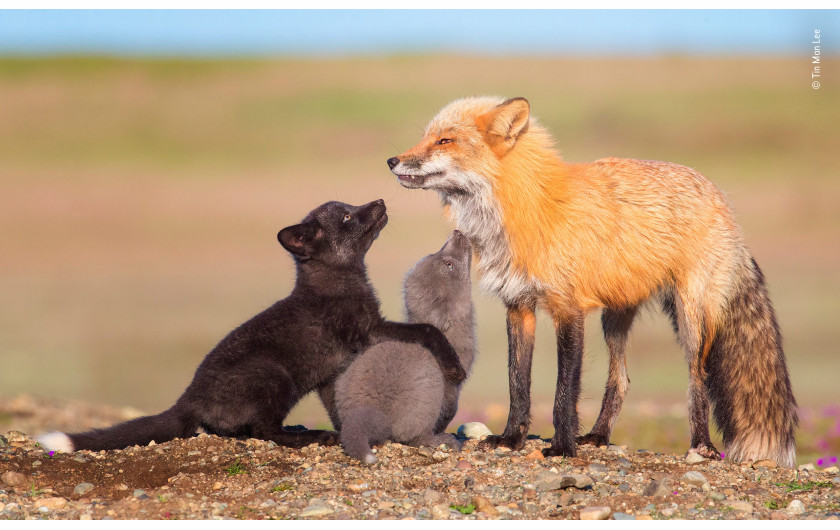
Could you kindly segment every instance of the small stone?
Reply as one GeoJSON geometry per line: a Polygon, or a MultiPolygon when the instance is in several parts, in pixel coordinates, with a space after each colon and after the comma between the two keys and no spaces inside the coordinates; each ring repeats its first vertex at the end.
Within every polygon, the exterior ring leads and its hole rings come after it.
{"type": "Polygon", "coordinates": [[[7,471],[0,476],[0,481],[9,486],[14,487],[20,487],[26,485],[26,478],[23,474],[11,471],[7,471]]]}
{"type": "Polygon", "coordinates": [[[709,483],[705,476],[701,473],[697,471],[687,471],[680,479],[681,482],[690,485],[701,487],[709,483]]]}
{"type": "Polygon", "coordinates": [[[31,465],[33,467],[38,467],[43,464],[42,463],[40,460],[35,460],[37,461],[33,461],[31,465]]]}
{"type": "Polygon", "coordinates": [[[532,499],[536,498],[537,492],[537,491],[533,485],[528,484],[523,486],[523,497],[526,499],[532,499]]]}
{"type": "Polygon", "coordinates": [[[88,521],[92,520],[92,515],[89,513],[84,513],[86,514],[82,514],[79,518],[79,520],[88,521]]]}
{"type": "Polygon", "coordinates": [[[476,506],[476,511],[480,512],[485,513],[490,516],[496,516],[500,513],[491,502],[487,498],[480,496],[474,496],[471,501],[474,506],[476,506]]]}
{"type": "Polygon", "coordinates": [[[473,468],[472,464],[468,461],[464,459],[460,459],[457,463],[455,467],[456,469],[461,470],[468,470],[473,468]]]}
{"type": "Polygon", "coordinates": [[[457,436],[473,439],[481,440],[492,434],[488,427],[482,423],[478,422],[468,422],[458,427],[457,432],[457,436]]]}
{"type": "Polygon", "coordinates": [[[441,451],[435,451],[432,455],[432,459],[438,462],[441,462],[449,458],[449,454],[441,451]]]}
{"type": "Polygon", "coordinates": [[[749,502],[743,501],[726,501],[724,504],[729,507],[736,511],[743,512],[747,514],[752,514],[754,510],[753,506],[749,502]]]}
{"type": "Polygon", "coordinates": [[[752,466],[754,469],[760,467],[765,467],[770,469],[777,468],[778,466],[777,462],[773,460],[766,459],[760,460],[753,463],[752,466]]]}
{"type": "Polygon", "coordinates": [[[615,512],[612,516],[613,521],[614,520],[636,520],[636,516],[622,512],[615,512]]]}
{"type": "Polygon", "coordinates": [[[602,474],[607,472],[607,468],[604,464],[595,462],[597,463],[593,463],[588,466],[587,471],[591,473],[598,473],[602,474]]]}
{"type": "Polygon", "coordinates": [[[94,489],[94,485],[92,483],[84,482],[75,486],[74,491],[74,495],[84,495],[88,493],[94,489]]]}
{"type": "Polygon", "coordinates": [[[430,489],[426,489],[423,494],[424,501],[426,506],[431,506],[439,503],[443,500],[443,496],[440,492],[430,489]]]}
{"type": "Polygon", "coordinates": [[[35,500],[34,506],[36,509],[45,508],[50,511],[59,510],[63,509],[67,504],[67,499],[60,497],[48,497],[35,500]]]}
{"type": "Polygon", "coordinates": [[[609,445],[608,448],[609,451],[616,454],[622,455],[626,454],[626,447],[622,446],[614,445],[609,445]]]}
{"type": "Polygon", "coordinates": [[[5,509],[6,505],[4,503],[0,502],[0,512],[3,512],[5,509]]]}
{"type": "Polygon", "coordinates": [[[77,456],[73,458],[74,461],[80,463],[88,463],[88,460],[81,456],[77,456]]]}
{"type": "Polygon", "coordinates": [[[545,457],[540,449],[535,449],[535,450],[527,454],[525,457],[526,460],[545,460],[545,457]]]}
{"type": "Polygon", "coordinates": [[[823,470],[825,473],[832,474],[836,474],[840,473],[840,469],[836,466],[830,466],[832,467],[828,467],[823,470]]]}
{"type": "Polygon", "coordinates": [[[596,506],[592,507],[583,508],[580,512],[580,520],[604,520],[608,518],[611,513],[611,508],[607,506],[596,506]]]}
{"type": "Polygon", "coordinates": [[[153,440],[148,443],[148,447],[152,447],[157,445],[155,441],[153,440]]]}
{"type": "Polygon", "coordinates": [[[659,480],[653,479],[646,485],[643,491],[643,495],[648,496],[667,496],[672,494],[672,486],[671,482],[667,477],[659,480]]]}
{"type": "Polygon", "coordinates": [[[707,459],[695,451],[690,451],[685,458],[685,462],[688,464],[696,464],[708,461],[707,459]]]}
{"type": "Polygon", "coordinates": [[[816,470],[815,464],[811,463],[806,463],[806,464],[799,465],[797,469],[801,471],[812,471],[816,470]]]}
{"type": "Polygon", "coordinates": [[[365,491],[369,489],[369,483],[360,479],[357,479],[347,485],[347,489],[352,492],[356,493],[360,493],[365,491]]]}
{"type": "Polygon", "coordinates": [[[327,515],[334,513],[334,510],[319,500],[317,501],[313,500],[300,514],[301,517],[317,517],[327,515]]]}
{"type": "Polygon", "coordinates": [[[136,498],[141,499],[145,499],[149,498],[143,489],[135,489],[133,492],[133,497],[136,498]]]}
{"type": "Polygon", "coordinates": [[[428,458],[432,458],[433,452],[434,454],[433,450],[428,447],[423,446],[425,447],[420,447],[417,451],[418,455],[424,456],[428,458]]]}
{"type": "Polygon", "coordinates": [[[395,503],[391,501],[384,500],[379,502],[378,507],[379,510],[383,510],[393,508],[395,505],[395,503]]]}
{"type": "Polygon", "coordinates": [[[212,488],[215,491],[219,490],[224,486],[222,482],[217,481],[213,483],[212,488]]]}
{"type": "Polygon", "coordinates": [[[450,518],[450,508],[448,503],[439,503],[431,507],[431,514],[433,519],[440,520],[446,520],[450,518]]]}
{"type": "Polygon", "coordinates": [[[115,489],[120,491],[124,491],[128,489],[128,487],[126,484],[122,483],[115,486],[115,489]]]}
{"type": "Polygon", "coordinates": [[[716,491],[711,491],[708,495],[709,498],[715,501],[723,501],[727,499],[726,495],[720,492],[716,491]]]}
{"type": "Polygon", "coordinates": [[[268,499],[260,504],[259,507],[262,508],[269,508],[273,507],[276,503],[277,502],[272,499],[268,499]]]}
{"type": "Polygon", "coordinates": [[[791,515],[803,515],[806,511],[804,504],[798,499],[795,499],[790,502],[786,509],[787,513],[791,515]]]}
{"type": "Polygon", "coordinates": [[[28,439],[26,435],[23,432],[15,430],[7,432],[6,439],[10,445],[21,445],[26,443],[28,439]]]}

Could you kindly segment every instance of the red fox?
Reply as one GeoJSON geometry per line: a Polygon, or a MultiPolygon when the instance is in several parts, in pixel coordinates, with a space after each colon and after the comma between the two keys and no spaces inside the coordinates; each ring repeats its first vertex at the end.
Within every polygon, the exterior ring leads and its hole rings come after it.
{"type": "Polygon", "coordinates": [[[387,163],[404,187],[437,190],[457,228],[470,238],[476,253],[481,288],[499,296],[506,305],[509,343],[510,412],[504,434],[484,440],[485,449],[501,445],[515,449],[522,448],[529,428],[531,362],[534,344],[535,310],[539,304],[552,318],[557,332],[558,376],[553,412],[555,432],[545,456],[575,456],[577,443],[607,444],[628,387],[625,354],[626,337],[641,304],[656,298],[672,321],[689,366],[690,449],[712,459],[721,456],[710,441],[708,419],[711,400],[727,458],[737,461],[772,459],[782,466],[794,466],[797,413],[776,318],[760,270],[743,241],[742,233],[722,192],[695,170],[668,162],[608,158],[589,163],[566,163],[561,159],[548,132],[530,114],[530,103],[524,98],[475,97],[454,101],[435,115],[418,144],[387,163]],[[578,438],[578,409],[585,313],[602,308],[602,325],[610,356],[608,381],[599,416],[590,434],[578,438]]]}

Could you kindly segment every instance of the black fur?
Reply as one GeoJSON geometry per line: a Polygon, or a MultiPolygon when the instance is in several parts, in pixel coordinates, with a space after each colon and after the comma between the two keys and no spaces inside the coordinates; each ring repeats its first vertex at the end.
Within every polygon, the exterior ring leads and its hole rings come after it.
{"type": "Polygon", "coordinates": [[[283,428],[283,420],[301,397],[335,378],[358,353],[374,344],[388,340],[420,343],[436,356],[444,373],[453,381],[463,380],[466,375],[454,351],[440,331],[429,325],[409,325],[385,321],[380,314],[379,302],[367,277],[363,258],[387,221],[386,209],[382,199],[359,207],[337,202],[329,202],[315,209],[300,224],[284,228],[278,235],[279,242],[294,256],[297,273],[296,285],[290,295],[252,318],[230,333],[207,355],[198,368],[191,383],[173,407],[158,415],[136,419],[105,429],[68,435],[75,449],[103,450],[190,436],[200,427],[211,434],[272,440],[283,446],[301,447],[311,443],[336,444],[339,439],[336,432],[316,430],[290,431],[283,428]]]}

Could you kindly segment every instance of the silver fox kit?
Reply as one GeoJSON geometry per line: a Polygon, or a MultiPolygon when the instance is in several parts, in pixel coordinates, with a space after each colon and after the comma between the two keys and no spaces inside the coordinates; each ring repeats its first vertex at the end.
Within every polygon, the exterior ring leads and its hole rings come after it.
{"type": "MultiPolygon", "coordinates": [[[[335,382],[335,410],[329,415],[340,423],[341,443],[349,455],[370,465],[377,461],[371,450],[372,445],[391,440],[414,446],[448,444],[451,448],[460,449],[460,444],[453,435],[442,433],[456,413],[461,384],[446,381],[434,359],[424,347],[397,342],[385,342],[366,349],[335,382]]],[[[469,371],[475,356],[474,320],[470,278],[471,246],[467,237],[456,231],[449,238],[441,250],[420,260],[406,276],[404,297],[408,322],[430,324],[440,329],[452,345],[464,369],[469,371]]]]}

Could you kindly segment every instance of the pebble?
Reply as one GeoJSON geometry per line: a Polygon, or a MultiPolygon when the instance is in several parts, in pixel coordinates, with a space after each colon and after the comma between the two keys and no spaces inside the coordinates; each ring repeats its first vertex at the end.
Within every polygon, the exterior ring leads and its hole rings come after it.
{"type": "Polygon", "coordinates": [[[545,457],[540,449],[535,449],[535,450],[527,454],[525,457],[526,460],[545,460],[545,457]]]}
{"type": "Polygon", "coordinates": [[[146,499],[150,498],[148,496],[143,489],[135,489],[133,493],[133,497],[139,499],[146,499]]]}
{"type": "Polygon", "coordinates": [[[385,500],[378,502],[378,509],[381,510],[389,509],[394,507],[395,503],[391,501],[385,500]]]}
{"type": "Polygon", "coordinates": [[[609,445],[608,450],[613,453],[621,455],[625,455],[626,453],[625,447],[621,446],[613,445],[609,445]]]}
{"type": "Polygon", "coordinates": [[[448,503],[438,503],[431,507],[431,512],[432,518],[438,520],[442,520],[449,519],[451,515],[450,511],[451,511],[448,503]]]}
{"type": "Polygon", "coordinates": [[[334,510],[319,500],[313,500],[300,514],[301,517],[315,517],[327,515],[334,513],[334,510]]]}
{"type": "Polygon", "coordinates": [[[423,494],[424,501],[426,506],[431,506],[439,503],[443,500],[443,495],[439,492],[435,490],[426,489],[423,494]]]}
{"type": "Polygon", "coordinates": [[[18,445],[26,443],[28,437],[24,433],[16,430],[13,430],[8,432],[5,438],[9,444],[14,445],[18,445]]]}
{"type": "Polygon", "coordinates": [[[16,487],[24,486],[26,483],[26,478],[23,474],[12,471],[5,471],[0,477],[0,481],[9,486],[16,487]]]}
{"type": "Polygon", "coordinates": [[[828,467],[823,470],[825,473],[832,474],[836,474],[840,473],[840,469],[836,466],[830,466],[832,467],[828,467]]]}
{"type": "Polygon", "coordinates": [[[472,464],[468,461],[464,459],[460,459],[457,463],[455,467],[456,469],[461,470],[468,470],[473,468],[472,464]]]}
{"type": "Polygon", "coordinates": [[[716,491],[711,491],[708,495],[709,498],[716,501],[721,501],[726,500],[727,496],[724,494],[720,492],[716,491]]]}
{"type": "Polygon", "coordinates": [[[705,476],[701,473],[697,471],[688,471],[681,477],[680,481],[683,483],[703,488],[704,487],[708,487],[708,481],[705,476]]]}
{"type": "Polygon", "coordinates": [[[50,511],[59,510],[63,509],[67,504],[67,499],[60,497],[48,497],[35,500],[34,506],[36,509],[45,508],[50,511]]]}
{"type": "Polygon", "coordinates": [[[685,462],[689,464],[696,464],[701,463],[706,461],[706,458],[694,451],[690,451],[685,458],[685,462]]]}
{"type": "Polygon", "coordinates": [[[636,516],[622,512],[615,512],[612,516],[613,520],[636,520],[636,516]]]}
{"type": "Polygon", "coordinates": [[[436,451],[431,455],[432,459],[438,462],[441,462],[449,458],[449,454],[441,451],[436,451]]]}
{"type": "Polygon", "coordinates": [[[657,480],[655,479],[650,480],[643,490],[643,495],[648,496],[667,496],[672,494],[672,488],[671,481],[667,478],[657,480]]]}
{"type": "Polygon", "coordinates": [[[479,422],[469,422],[458,427],[457,432],[458,435],[469,439],[476,439],[481,440],[486,437],[493,434],[487,426],[479,422]]]}
{"type": "Polygon", "coordinates": [[[537,475],[537,480],[534,484],[536,491],[542,492],[573,487],[579,489],[583,489],[594,484],[594,482],[589,476],[580,474],[559,475],[550,471],[542,471],[537,475]]]}
{"type": "Polygon", "coordinates": [[[476,511],[480,512],[485,513],[491,516],[496,516],[500,513],[491,502],[486,497],[478,496],[474,496],[471,501],[472,505],[476,506],[476,511]]]}
{"type": "Polygon", "coordinates": [[[580,511],[580,520],[604,520],[609,517],[611,512],[611,508],[607,506],[597,506],[584,508],[580,511]]]}
{"type": "Polygon", "coordinates": [[[75,486],[74,491],[74,495],[84,495],[88,493],[94,489],[94,485],[92,483],[84,482],[75,486]]]}
{"type": "Polygon", "coordinates": [[[591,473],[606,473],[608,470],[605,464],[599,463],[595,462],[597,463],[593,463],[588,466],[587,471],[591,473]]]}
{"type": "Polygon", "coordinates": [[[370,487],[368,482],[361,480],[357,480],[350,483],[346,486],[349,491],[356,493],[360,493],[366,491],[370,487]]]}
{"type": "Polygon", "coordinates": [[[796,499],[790,502],[786,509],[787,513],[791,515],[801,515],[806,512],[804,504],[800,500],[796,499]]]}
{"type": "Polygon", "coordinates": [[[763,460],[760,460],[753,463],[752,466],[754,469],[760,467],[765,467],[769,469],[773,469],[778,467],[777,461],[766,459],[763,460]]]}
{"type": "Polygon", "coordinates": [[[743,512],[748,514],[752,514],[754,510],[753,506],[749,502],[743,501],[727,501],[723,504],[729,507],[736,511],[743,512]]]}
{"type": "Polygon", "coordinates": [[[805,463],[807,464],[800,465],[797,469],[801,471],[812,471],[816,470],[815,464],[811,463],[805,463]]]}

